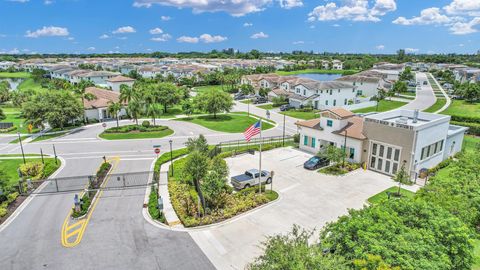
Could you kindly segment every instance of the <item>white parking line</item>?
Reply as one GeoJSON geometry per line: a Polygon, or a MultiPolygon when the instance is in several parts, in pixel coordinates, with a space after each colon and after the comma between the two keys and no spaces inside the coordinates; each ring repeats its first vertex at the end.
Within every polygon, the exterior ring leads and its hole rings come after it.
{"type": "Polygon", "coordinates": [[[294,188],[295,188],[301,184],[297,183],[295,184],[294,184],[285,188],[280,190],[279,192],[282,193],[284,193],[294,188]]]}
{"type": "Polygon", "coordinates": [[[221,255],[225,255],[227,252],[221,243],[214,237],[210,231],[203,231],[204,236],[207,238],[208,242],[210,242],[218,252],[221,255]]]}

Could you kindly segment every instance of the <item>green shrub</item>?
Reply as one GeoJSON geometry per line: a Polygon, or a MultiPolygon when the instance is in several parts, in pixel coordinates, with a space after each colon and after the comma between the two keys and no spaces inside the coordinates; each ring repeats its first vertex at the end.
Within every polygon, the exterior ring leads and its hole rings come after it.
{"type": "Polygon", "coordinates": [[[105,163],[102,163],[96,174],[97,177],[104,177],[110,169],[111,168],[111,164],[107,162],[103,162],[105,163]]]}
{"type": "Polygon", "coordinates": [[[129,125],[117,127],[113,127],[105,130],[105,133],[121,133],[140,132],[157,132],[165,130],[169,128],[166,126],[151,126],[149,122],[147,121],[144,121],[145,122],[141,125],[129,125]],[[143,125],[146,122],[148,122],[147,126],[143,125]]]}
{"type": "Polygon", "coordinates": [[[7,204],[9,204],[16,200],[16,199],[19,195],[19,193],[17,192],[11,192],[13,193],[9,193],[7,196],[7,204]]]}
{"type": "Polygon", "coordinates": [[[294,143],[299,143],[300,139],[300,134],[298,133],[294,134],[293,137],[294,143]]]}
{"type": "Polygon", "coordinates": [[[40,162],[29,162],[25,164],[21,164],[19,168],[21,173],[26,177],[28,178],[32,178],[32,180],[36,180],[42,178],[44,169],[44,165],[40,162]]]}
{"type": "MultiPolygon", "coordinates": [[[[464,126],[469,128],[467,131],[467,133],[472,135],[479,136],[480,136],[480,121],[479,123],[473,122],[464,122],[452,121],[449,123],[456,125],[464,126]]],[[[453,117],[452,118],[453,120],[453,117]]]]}
{"type": "Polygon", "coordinates": [[[149,126],[150,128],[150,121],[146,120],[145,119],[142,123],[142,127],[148,128],[149,126]]]}
{"type": "Polygon", "coordinates": [[[2,205],[0,205],[0,218],[6,215],[8,212],[7,208],[2,205]]]}
{"type": "Polygon", "coordinates": [[[4,129],[0,129],[0,133],[6,133],[16,130],[17,128],[16,126],[12,126],[12,127],[4,129]]]}

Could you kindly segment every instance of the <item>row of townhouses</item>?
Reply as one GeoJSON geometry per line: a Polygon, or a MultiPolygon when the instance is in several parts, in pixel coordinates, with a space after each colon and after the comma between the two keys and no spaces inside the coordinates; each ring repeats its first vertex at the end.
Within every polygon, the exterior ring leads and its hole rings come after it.
{"type": "Polygon", "coordinates": [[[325,60],[319,60],[321,61],[311,60],[307,61],[305,60],[301,60],[296,63],[298,64],[306,65],[305,64],[312,66],[316,66],[318,64],[320,64],[321,69],[328,70],[343,70],[343,62],[339,60],[331,60],[333,61],[325,60]]]}
{"type": "Polygon", "coordinates": [[[390,90],[393,81],[398,80],[398,75],[402,69],[394,70],[374,69],[347,76],[343,76],[333,81],[319,81],[301,77],[289,76],[282,76],[275,74],[256,74],[243,76],[240,83],[252,85],[257,94],[262,87],[271,90],[268,95],[270,99],[275,97],[282,96],[289,99],[290,105],[296,108],[308,105],[312,106],[316,109],[322,109],[340,106],[348,106],[359,103],[369,101],[372,97],[377,95],[379,89],[390,90]]]}
{"type": "Polygon", "coordinates": [[[422,170],[431,168],[450,157],[461,151],[464,134],[467,128],[450,124],[450,116],[407,110],[396,110],[364,116],[362,117],[342,108],[330,108],[322,111],[319,118],[310,120],[296,122],[300,136],[300,148],[304,150],[315,154],[320,152],[329,145],[345,149],[347,160],[351,162],[362,163],[369,169],[389,175],[394,175],[403,165],[412,178],[422,170]]]}

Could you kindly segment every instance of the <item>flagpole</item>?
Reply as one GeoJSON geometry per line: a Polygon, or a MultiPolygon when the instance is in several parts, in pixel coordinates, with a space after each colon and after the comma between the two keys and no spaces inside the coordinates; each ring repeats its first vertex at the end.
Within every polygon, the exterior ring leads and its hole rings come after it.
{"type": "Polygon", "coordinates": [[[260,138],[259,155],[259,193],[261,193],[261,189],[262,183],[261,184],[262,168],[262,140],[262,120],[260,117],[260,138]]]}

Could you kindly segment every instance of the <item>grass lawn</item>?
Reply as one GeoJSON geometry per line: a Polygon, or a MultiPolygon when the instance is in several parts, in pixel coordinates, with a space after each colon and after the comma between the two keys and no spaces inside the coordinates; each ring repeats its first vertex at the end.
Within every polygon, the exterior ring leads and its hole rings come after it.
{"type": "MultiPolygon", "coordinates": [[[[0,159],[0,170],[5,171],[10,181],[10,185],[16,184],[19,179],[18,175],[17,170],[22,163],[23,165],[23,158],[16,158],[14,159],[0,159]]],[[[44,158],[45,164],[44,174],[42,178],[45,178],[49,176],[59,168],[61,164],[60,160],[57,165],[54,158],[44,158]]],[[[41,158],[26,159],[26,163],[33,162],[41,162],[41,158]]]]}
{"type": "MultiPolygon", "coordinates": [[[[0,157],[22,157],[22,155],[20,154],[0,154],[0,157]]],[[[27,156],[31,157],[36,156],[40,157],[42,155],[38,154],[25,154],[25,156],[27,156]]],[[[44,154],[44,156],[48,156],[46,155],[44,154]]]]}
{"type": "Polygon", "coordinates": [[[36,93],[41,92],[49,91],[49,89],[47,88],[43,88],[41,84],[37,83],[32,79],[34,78],[28,78],[19,85],[18,84],[17,90],[34,90],[36,93]]]}
{"type": "MultiPolygon", "coordinates": [[[[234,133],[239,133],[244,132],[247,128],[259,120],[252,117],[248,117],[247,115],[239,114],[218,114],[217,118],[213,118],[213,115],[191,117],[185,118],[180,118],[175,120],[190,122],[197,124],[205,127],[209,129],[221,132],[234,133]]],[[[273,127],[273,125],[266,122],[262,122],[263,130],[267,130],[273,127]]]]}
{"type": "Polygon", "coordinates": [[[136,139],[158,138],[160,138],[171,135],[175,132],[167,127],[166,129],[157,131],[139,131],[137,130],[128,132],[124,132],[112,133],[103,132],[98,136],[100,137],[107,140],[115,140],[136,139]]]}
{"type": "Polygon", "coordinates": [[[272,110],[274,108],[272,104],[267,104],[263,105],[260,105],[256,107],[261,108],[267,110],[272,110]]]}
{"type": "Polygon", "coordinates": [[[252,103],[251,99],[247,99],[239,101],[244,104],[252,104],[252,103]]]}
{"type": "Polygon", "coordinates": [[[424,112],[428,112],[432,113],[435,112],[440,109],[446,104],[446,100],[445,98],[441,98],[437,97],[437,99],[435,103],[430,107],[424,110],[424,112]]]}
{"type": "MultiPolygon", "coordinates": [[[[397,193],[398,192],[398,188],[397,186],[393,186],[369,198],[368,197],[368,202],[372,204],[377,204],[385,200],[388,200],[388,197],[387,192],[393,193],[397,193]]],[[[413,197],[415,193],[411,191],[404,189],[401,188],[400,191],[400,195],[401,193],[402,197],[408,197],[406,198],[413,197]]],[[[392,195],[390,198],[397,198],[392,195]]]]}
{"type": "Polygon", "coordinates": [[[0,72],[0,78],[30,78],[31,76],[31,74],[27,72],[0,72]]]}
{"type": "MultiPolygon", "coordinates": [[[[222,85],[209,85],[205,86],[202,86],[194,87],[194,91],[198,93],[199,93],[212,89],[219,90],[223,90],[222,85]]],[[[226,91],[226,86],[225,89],[226,91]]]]}
{"type": "Polygon", "coordinates": [[[319,113],[318,111],[314,111],[306,112],[294,110],[287,110],[289,111],[280,112],[280,114],[283,114],[288,116],[291,117],[299,119],[308,120],[313,119],[319,117],[319,113]]]}
{"type": "Polygon", "coordinates": [[[38,137],[32,140],[31,142],[35,142],[42,141],[50,139],[55,138],[62,136],[66,134],[66,131],[65,133],[61,133],[49,134],[41,136],[38,137]]]}
{"type": "Polygon", "coordinates": [[[346,73],[352,74],[357,73],[360,71],[358,70],[332,70],[314,69],[303,69],[305,70],[287,71],[276,71],[276,74],[284,76],[287,75],[306,74],[312,73],[319,74],[342,74],[342,75],[346,73]]]}
{"type": "Polygon", "coordinates": [[[25,119],[20,117],[20,108],[2,108],[5,114],[6,118],[0,122],[12,122],[17,128],[18,129],[8,132],[9,133],[17,133],[17,131],[21,133],[28,133],[27,127],[28,126],[24,123],[25,119]],[[19,126],[23,125],[22,126],[22,127],[19,126]]]}
{"type": "MultiPolygon", "coordinates": [[[[378,112],[390,111],[391,110],[396,109],[408,103],[405,103],[407,102],[385,100],[381,100],[378,105],[378,112]]],[[[354,110],[352,111],[355,113],[362,113],[375,112],[377,106],[374,106],[370,107],[360,109],[354,110]]]]}
{"type": "Polygon", "coordinates": [[[474,260],[473,267],[472,265],[472,270],[480,270],[480,241],[478,238],[476,241],[475,239],[473,243],[474,249],[473,254],[474,260]]]}
{"type": "MultiPolygon", "coordinates": [[[[14,144],[19,143],[19,139],[18,136],[13,140],[8,143],[10,144],[14,144]]],[[[22,135],[24,136],[20,136],[20,137],[22,141],[22,142],[29,137],[31,136],[29,135],[22,135]]]]}
{"type": "Polygon", "coordinates": [[[480,103],[471,103],[467,102],[464,100],[452,100],[451,104],[446,110],[441,113],[453,116],[462,116],[476,118],[480,118],[480,103]]]}

